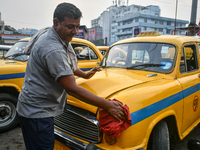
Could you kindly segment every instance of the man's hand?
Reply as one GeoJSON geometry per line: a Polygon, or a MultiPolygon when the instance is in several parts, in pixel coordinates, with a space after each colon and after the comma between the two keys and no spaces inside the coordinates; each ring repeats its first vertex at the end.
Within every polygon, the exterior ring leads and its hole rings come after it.
{"type": "Polygon", "coordinates": [[[77,85],[76,82],[74,75],[69,75],[67,76],[63,76],[58,79],[58,81],[64,88],[69,95],[73,96],[78,99],[89,104],[99,107],[104,109],[109,113],[115,118],[120,121],[122,120],[124,115],[123,108],[122,109],[123,105],[122,104],[116,101],[110,101],[106,99],[99,97],[95,95],[89,91],[77,85]]]}
{"type": "Polygon", "coordinates": [[[115,118],[120,121],[122,120],[125,114],[124,113],[123,109],[123,105],[120,103],[116,101],[107,101],[109,102],[108,107],[106,110],[111,115],[115,118]]]}
{"type": "Polygon", "coordinates": [[[94,67],[90,72],[86,73],[79,69],[78,69],[74,71],[74,75],[77,75],[75,76],[81,77],[85,79],[89,79],[97,72],[101,71],[100,68],[96,67],[94,67]]]}
{"type": "Polygon", "coordinates": [[[90,72],[86,73],[84,78],[86,79],[90,79],[95,73],[101,71],[101,69],[97,67],[94,67],[90,72]]]}

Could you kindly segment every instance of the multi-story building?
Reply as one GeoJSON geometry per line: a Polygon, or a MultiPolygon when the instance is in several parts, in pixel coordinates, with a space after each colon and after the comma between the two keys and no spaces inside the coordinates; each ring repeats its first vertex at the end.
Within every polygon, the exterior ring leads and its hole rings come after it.
{"type": "MultiPolygon", "coordinates": [[[[160,16],[160,10],[158,6],[152,6],[152,5],[145,7],[144,7],[132,5],[127,8],[129,8],[133,10],[134,8],[138,8],[139,11],[137,12],[128,13],[122,17],[123,16],[116,15],[111,24],[111,42],[115,42],[119,40],[127,38],[137,36],[135,35],[139,34],[133,31],[142,31],[140,32],[149,31],[157,31],[162,34],[174,34],[175,24],[175,19],[163,17],[160,16]]],[[[176,19],[176,27],[185,27],[189,22],[184,20],[180,20],[176,19]]],[[[185,35],[185,31],[181,30],[176,30],[176,34],[181,35],[185,35]]],[[[123,8],[127,10],[126,6],[123,8]]]]}
{"type": "Polygon", "coordinates": [[[1,20],[1,11],[0,14],[0,33],[3,33],[4,27],[4,21],[1,20]]]}
{"type": "MultiPolygon", "coordinates": [[[[127,6],[123,5],[114,5],[112,6],[111,6],[105,11],[97,18],[91,21],[91,27],[100,26],[102,27],[102,37],[103,39],[107,37],[108,42],[112,43],[117,41],[123,39],[136,36],[139,32],[150,31],[157,31],[162,34],[172,34],[174,33],[175,25],[175,19],[171,18],[163,17],[160,16],[161,11],[159,7],[159,6],[150,5],[148,6],[133,5],[127,6]]],[[[176,27],[185,27],[189,22],[185,20],[182,20],[176,19],[176,27]]],[[[177,30],[176,29],[176,34],[181,35],[185,35],[185,31],[177,30]]],[[[119,4],[119,1],[123,1],[121,4],[124,4],[124,1],[122,0],[118,0],[118,3],[119,4]]]]}
{"type": "Polygon", "coordinates": [[[22,29],[18,29],[17,32],[21,34],[26,35],[33,36],[38,30],[37,29],[23,28],[22,29]]]}

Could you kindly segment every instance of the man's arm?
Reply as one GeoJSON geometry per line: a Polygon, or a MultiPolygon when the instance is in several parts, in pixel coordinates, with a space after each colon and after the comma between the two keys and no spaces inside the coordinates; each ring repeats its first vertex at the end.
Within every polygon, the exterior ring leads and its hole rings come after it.
{"type": "Polygon", "coordinates": [[[86,73],[79,69],[78,69],[74,71],[74,75],[77,75],[75,76],[81,77],[85,79],[89,79],[97,72],[101,71],[100,68],[96,67],[94,68],[90,71],[91,72],[86,73]]]}
{"type": "Polygon", "coordinates": [[[75,80],[74,75],[71,75],[67,76],[63,76],[58,79],[58,80],[65,89],[68,94],[73,96],[79,99],[80,100],[90,104],[104,109],[109,113],[115,118],[118,120],[122,120],[123,115],[124,117],[123,107],[122,109],[122,104],[118,102],[114,101],[109,101],[100,97],[99,97],[95,95],[89,91],[77,85],[75,80]]]}

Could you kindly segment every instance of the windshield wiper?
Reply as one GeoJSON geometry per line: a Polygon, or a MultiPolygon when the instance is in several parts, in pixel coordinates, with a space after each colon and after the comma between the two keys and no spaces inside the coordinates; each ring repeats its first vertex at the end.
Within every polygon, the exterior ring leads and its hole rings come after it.
{"type": "Polygon", "coordinates": [[[134,65],[130,67],[127,67],[127,69],[132,69],[142,66],[142,68],[140,69],[142,69],[146,67],[156,67],[165,66],[165,64],[159,64],[149,63],[145,63],[147,64],[134,65]]]}
{"type": "Polygon", "coordinates": [[[26,55],[23,53],[15,53],[15,54],[4,57],[5,58],[12,57],[16,57],[22,55],[26,55]]]}

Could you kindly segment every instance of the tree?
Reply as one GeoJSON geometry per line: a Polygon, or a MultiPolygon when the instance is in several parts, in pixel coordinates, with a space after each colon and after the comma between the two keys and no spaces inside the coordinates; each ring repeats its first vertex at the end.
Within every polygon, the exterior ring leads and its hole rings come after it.
{"type": "Polygon", "coordinates": [[[8,25],[5,25],[5,30],[10,31],[14,32],[12,33],[15,34],[21,34],[19,33],[18,33],[16,29],[8,25]]]}

